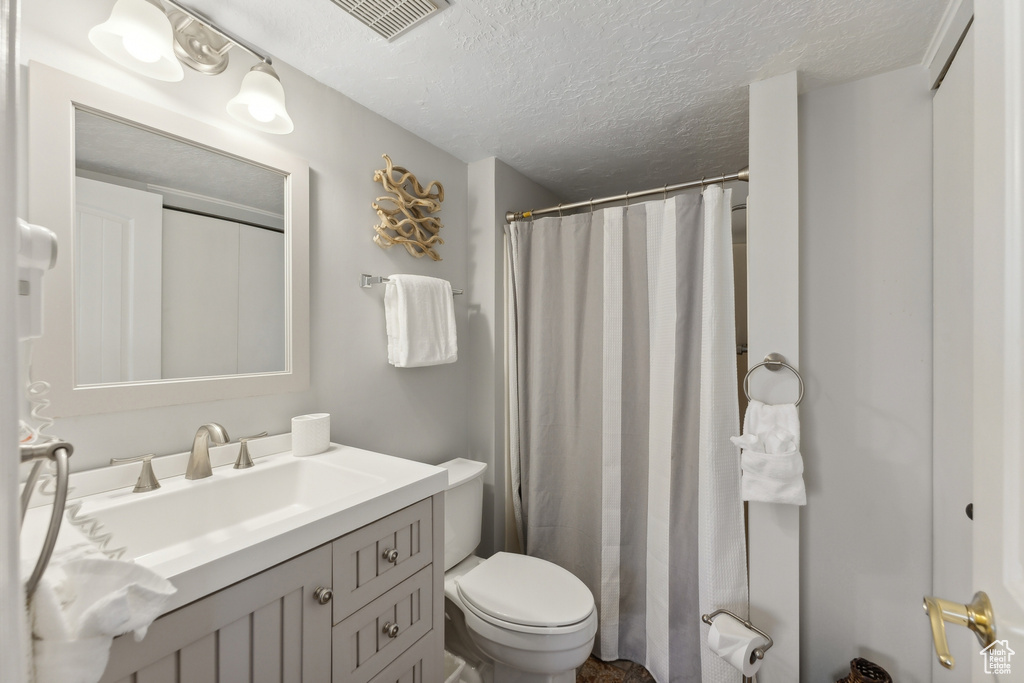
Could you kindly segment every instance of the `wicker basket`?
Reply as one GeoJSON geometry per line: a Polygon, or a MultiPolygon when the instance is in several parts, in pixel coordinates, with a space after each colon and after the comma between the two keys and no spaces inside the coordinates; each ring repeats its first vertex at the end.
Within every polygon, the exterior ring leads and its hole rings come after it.
{"type": "Polygon", "coordinates": [[[868,660],[861,658],[856,658],[851,661],[850,666],[850,674],[845,678],[839,680],[835,683],[892,683],[892,678],[883,668],[868,660]]]}

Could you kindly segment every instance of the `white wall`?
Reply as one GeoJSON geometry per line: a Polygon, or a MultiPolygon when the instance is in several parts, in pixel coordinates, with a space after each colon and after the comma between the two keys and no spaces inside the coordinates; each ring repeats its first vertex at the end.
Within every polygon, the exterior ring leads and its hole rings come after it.
{"type": "Polygon", "coordinates": [[[555,195],[520,174],[505,163],[492,157],[468,165],[470,233],[469,279],[471,289],[467,327],[470,346],[467,425],[470,457],[489,464],[484,490],[484,514],[481,544],[478,553],[485,556],[510,547],[506,539],[506,490],[504,370],[504,303],[503,274],[504,262],[503,229],[505,212],[552,206],[561,201],[555,195]]]}
{"type": "MultiPolygon", "coordinates": [[[[52,430],[75,444],[74,469],[102,466],[109,458],[154,451],[161,454],[187,450],[198,425],[211,420],[221,422],[234,437],[263,431],[287,432],[291,415],[321,410],[332,413],[332,439],[431,463],[466,454],[466,398],[469,346],[462,343],[462,358],[455,364],[432,368],[394,369],[386,361],[382,287],[364,290],[357,287],[360,272],[385,275],[402,271],[448,278],[455,287],[467,288],[467,165],[279,61],[274,63],[285,88],[296,132],[284,137],[251,132],[230,119],[223,108],[254,61],[240,50],[233,51],[227,73],[207,78],[187,69],[183,82],[167,84],[139,77],[107,60],[87,42],[88,29],[107,18],[112,4],[109,0],[86,0],[71,3],[54,0],[33,0],[23,6],[22,63],[35,60],[224,129],[226,137],[260,137],[310,162],[311,388],[299,393],[160,408],[60,420],[52,430]],[[383,152],[425,181],[440,180],[444,185],[442,262],[411,258],[404,249],[382,250],[371,242],[377,218],[369,203],[383,192],[372,171],[384,167],[383,152]]],[[[455,299],[459,335],[466,333],[466,297],[455,299]]],[[[46,368],[36,367],[35,377],[46,380],[46,368]]]]}
{"type": "Polygon", "coordinates": [[[931,98],[925,69],[914,67],[804,94],[800,101],[801,369],[808,387],[801,413],[808,502],[801,519],[801,681],[835,680],[849,672],[848,661],[860,655],[885,667],[895,680],[910,683],[930,680],[930,634],[920,603],[931,588],[931,471],[932,389],[931,98]]]}

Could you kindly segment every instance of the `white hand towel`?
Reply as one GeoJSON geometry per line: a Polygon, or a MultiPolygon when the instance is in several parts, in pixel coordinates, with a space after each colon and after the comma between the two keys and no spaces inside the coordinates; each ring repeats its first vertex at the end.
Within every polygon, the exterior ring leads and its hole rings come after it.
{"type": "Polygon", "coordinates": [[[385,313],[388,342],[388,362],[397,367],[416,367],[452,363],[457,360],[457,343],[452,290],[450,283],[442,279],[412,275],[389,275],[385,295],[385,313]]]}
{"type": "Polygon", "coordinates": [[[795,404],[770,405],[752,399],[749,404],[744,418],[743,435],[730,439],[741,448],[741,487],[743,500],[800,505],[806,505],[806,493],[803,478],[803,461],[800,452],[800,429],[798,413],[795,404]]]}
{"type": "Polygon", "coordinates": [[[113,637],[132,631],[136,640],[143,639],[149,626],[160,614],[168,599],[176,590],[173,585],[149,569],[130,562],[96,558],[94,553],[88,552],[62,563],[52,564],[40,581],[31,602],[34,680],[38,683],[95,683],[100,680],[106,666],[113,637]]]}

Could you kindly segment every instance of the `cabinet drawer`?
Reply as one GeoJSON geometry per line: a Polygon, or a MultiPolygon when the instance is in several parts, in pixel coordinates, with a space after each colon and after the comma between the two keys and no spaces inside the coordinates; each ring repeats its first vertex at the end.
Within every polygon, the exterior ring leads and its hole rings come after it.
{"type": "Polygon", "coordinates": [[[432,567],[428,566],[412,577],[373,601],[333,628],[332,639],[333,663],[333,680],[349,683],[366,683],[432,630],[433,623],[432,580],[432,567]],[[397,625],[397,632],[393,637],[386,632],[389,625],[397,625]]]}
{"type": "Polygon", "coordinates": [[[405,580],[431,562],[432,549],[431,499],[426,499],[344,536],[333,543],[333,623],[337,624],[361,607],[405,580]],[[385,557],[386,551],[397,550],[397,557],[393,563],[385,557]]]}
{"type": "Polygon", "coordinates": [[[439,658],[436,651],[443,647],[432,634],[428,634],[382,670],[370,683],[435,683],[442,679],[442,673],[439,669],[438,664],[444,658],[439,658]]]}

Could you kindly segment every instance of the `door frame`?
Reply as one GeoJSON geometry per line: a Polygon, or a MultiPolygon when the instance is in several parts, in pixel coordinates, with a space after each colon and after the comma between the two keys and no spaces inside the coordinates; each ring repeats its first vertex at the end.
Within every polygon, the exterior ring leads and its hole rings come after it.
{"type": "MultiPolygon", "coordinates": [[[[1018,662],[1011,662],[1016,671],[1024,670],[1024,546],[1021,536],[1024,519],[1021,440],[1024,436],[1024,214],[1024,12],[1017,0],[988,0],[975,6],[976,46],[975,81],[975,225],[974,418],[974,589],[988,592],[996,615],[997,639],[1007,639],[1020,653],[1018,662]]],[[[992,681],[979,655],[971,664],[972,681],[992,681]]]]}
{"type": "MultiPolygon", "coordinates": [[[[23,652],[27,636],[23,631],[24,598],[20,579],[18,503],[19,460],[17,456],[19,399],[18,382],[18,344],[16,328],[16,207],[18,203],[17,180],[17,55],[19,24],[19,0],[0,0],[0,395],[0,523],[0,642],[11,644],[6,650],[17,653],[23,652]]],[[[20,683],[26,680],[23,656],[0,656],[0,681],[20,683]]]]}

